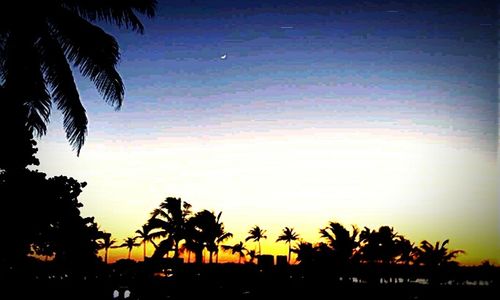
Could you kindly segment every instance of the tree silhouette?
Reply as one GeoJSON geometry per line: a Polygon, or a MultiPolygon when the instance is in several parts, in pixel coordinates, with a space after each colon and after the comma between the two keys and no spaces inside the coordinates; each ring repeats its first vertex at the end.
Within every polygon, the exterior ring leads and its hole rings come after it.
{"type": "Polygon", "coordinates": [[[111,233],[108,233],[104,232],[100,241],[99,240],[99,244],[100,248],[105,250],[105,254],[104,261],[106,265],[108,261],[108,252],[110,248],[112,248],[116,241],[114,238],[111,238],[111,233]]]}
{"type": "MultiPolygon", "coordinates": [[[[220,221],[222,213],[221,211],[217,216],[214,231],[215,241],[215,245],[216,263],[218,263],[219,257],[219,252],[220,244],[225,241],[233,237],[232,233],[225,230],[223,222],[220,221]]],[[[210,262],[212,261],[210,256],[210,262]]]]}
{"type": "Polygon", "coordinates": [[[393,227],[381,226],[378,231],[376,230],[371,230],[365,226],[364,230],[360,233],[361,251],[361,255],[364,260],[383,264],[387,264],[395,261],[397,257],[401,255],[397,242],[398,235],[394,231],[393,227]]]}
{"type": "Polygon", "coordinates": [[[267,231],[262,229],[258,226],[256,225],[250,229],[248,233],[249,234],[245,239],[245,241],[254,240],[252,241],[258,242],[259,251],[259,255],[261,255],[262,254],[261,249],[261,245],[260,240],[263,239],[267,239],[266,232],[267,231]]]}
{"type": "Polygon", "coordinates": [[[240,241],[240,242],[231,246],[229,245],[222,245],[222,249],[225,251],[231,251],[232,254],[238,254],[239,256],[238,264],[239,262],[241,265],[241,260],[244,259],[245,255],[245,251],[248,251],[244,246],[243,242],[240,241]]]}
{"type": "Polygon", "coordinates": [[[219,261],[219,252],[220,244],[225,241],[233,237],[233,234],[229,232],[225,232],[223,225],[220,232],[221,234],[217,237],[216,242],[216,263],[220,262],[219,261]]]}
{"type": "MultiPolygon", "coordinates": [[[[23,118],[15,115],[15,109],[11,108],[14,104],[6,100],[8,98],[4,87],[0,83],[0,134],[2,138],[2,144],[7,146],[0,147],[0,169],[8,173],[15,173],[21,175],[26,172],[26,167],[31,165],[35,166],[39,165],[39,161],[35,156],[37,150],[36,143],[33,138],[33,133],[23,118]]],[[[1,53],[0,55],[0,64],[1,62],[1,53]]]]}
{"type": "Polygon", "coordinates": [[[434,246],[429,242],[425,240],[421,242],[420,247],[416,249],[417,255],[416,262],[427,266],[436,267],[445,266],[453,262],[456,257],[461,254],[466,252],[462,250],[449,250],[446,246],[449,242],[448,238],[441,245],[439,241],[437,241],[434,246]]]}
{"type": "Polygon", "coordinates": [[[153,237],[151,232],[153,227],[149,226],[151,225],[147,223],[143,225],[142,224],[142,228],[138,230],[136,230],[137,235],[136,238],[140,238],[143,245],[143,258],[144,262],[146,259],[147,249],[146,251],[148,241],[152,242],[156,249],[157,245],[155,243],[154,245],[153,237]]]}
{"type": "MultiPolygon", "coordinates": [[[[116,68],[120,56],[117,42],[114,38],[92,23],[102,21],[142,33],[144,28],[135,12],[152,17],[155,10],[156,0],[133,1],[89,0],[63,0],[59,1],[33,1],[28,4],[12,0],[0,10],[0,77],[4,92],[1,110],[11,115],[10,120],[18,119],[23,120],[31,131],[41,135],[45,134],[50,114],[51,102],[55,103],[64,116],[64,126],[68,140],[78,153],[84,143],[87,130],[87,118],[73,77],[71,65],[92,81],[105,100],[117,108],[121,106],[124,95],[124,86],[116,68]]],[[[23,146],[12,144],[16,140],[11,140],[7,143],[18,150],[23,146]]]]}
{"type": "Polygon", "coordinates": [[[215,215],[211,212],[207,210],[204,210],[197,213],[192,217],[187,222],[185,238],[189,243],[190,247],[194,250],[196,263],[201,264],[203,261],[203,251],[206,247],[210,254],[210,262],[212,262],[212,255],[215,250],[215,241],[217,233],[216,230],[217,228],[215,215]]]}
{"type": "Polygon", "coordinates": [[[118,247],[126,247],[128,251],[128,258],[130,261],[131,254],[131,250],[132,252],[133,247],[140,246],[140,243],[137,243],[135,242],[138,237],[137,236],[135,237],[129,237],[123,240],[125,241],[118,247]]]}
{"type": "Polygon", "coordinates": [[[311,265],[313,261],[313,258],[315,250],[312,244],[308,242],[304,241],[300,241],[297,246],[292,249],[293,252],[297,254],[297,261],[298,261],[302,264],[307,265],[311,265]]]}
{"type": "Polygon", "coordinates": [[[456,262],[454,260],[459,254],[466,253],[462,250],[449,250],[446,246],[449,242],[448,238],[441,244],[438,240],[434,246],[429,242],[425,240],[421,242],[420,246],[416,250],[416,263],[424,265],[429,273],[429,280],[431,284],[439,284],[442,279],[442,273],[446,270],[451,266],[456,265],[456,262]]]}
{"type": "Polygon", "coordinates": [[[256,258],[257,258],[257,254],[255,250],[247,250],[247,253],[246,254],[249,258],[248,262],[252,264],[253,264],[256,258]]]}
{"type": "Polygon", "coordinates": [[[187,252],[188,255],[187,260],[188,263],[191,262],[191,253],[194,253],[195,251],[196,246],[192,240],[188,237],[184,242],[179,248],[179,250],[182,254],[183,253],[187,252]]]}
{"type": "Polygon", "coordinates": [[[299,234],[297,234],[294,230],[294,228],[290,228],[286,227],[283,230],[281,235],[277,238],[276,242],[278,242],[282,241],[288,244],[288,263],[289,265],[291,260],[292,246],[292,242],[298,240],[299,238],[299,234]]]}
{"type": "Polygon", "coordinates": [[[181,205],[182,201],[180,198],[168,197],[160,204],[160,207],[152,212],[150,220],[148,222],[152,228],[157,230],[151,234],[153,238],[167,238],[173,241],[174,258],[177,259],[179,254],[179,244],[185,237],[188,217],[191,213],[191,205],[185,202],[181,205]]]}
{"type": "Polygon", "coordinates": [[[339,223],[335,222],[329,222],[329,226],[326,227],[320,230],[321,237],[328,240],[328,244],[331,248],[333,250],[333,254],[338,262],[344,263],[349,261],[358,245],[357,238],[359,232],[357,228],[353,225],[353,232],[351,235],[346,228],[339,223]]]}
{"type": "Polygon", "coordinates": [[[396,244],[397,249],[398,247],[398,252],[400,255],[398,259],[398,261],[405,264],[406,265],[408,265],[413,262],[416,256],[417,247],[415,247],[414,243],[404,237],[400,235],[397,237],[396,244]]]}
{"type": "Polygon", "coordinates": [[[54,256],[54,262],[60,268],[70,271],[79,271],[90,270],[97,266],[98,260],[97,254],[98,246],[97,241],[101,236],[93,217],[81,217],[80,208],[84,205],[79,202],[78,198],[86,184],[65,176],[59,176],[48,178],[42,173],[25,169],[21,172],[0,172],[0,199],[2,199],[2,208],[6,213],[4,217],[0,219],[0,226],[5,229],[2,234],[2,238],[7,241],[9,246],[0,247],[0,266],[13,266],[24,263],[29,259],[28,255],[33,254],[54,256]],[[13,212],[23,214],[14,216],[23,217],[13,223],[13,212]]]}

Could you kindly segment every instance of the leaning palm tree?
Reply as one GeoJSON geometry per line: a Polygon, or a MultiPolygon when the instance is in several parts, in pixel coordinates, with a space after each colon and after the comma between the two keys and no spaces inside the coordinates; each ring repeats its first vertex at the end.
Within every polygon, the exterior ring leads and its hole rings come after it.
{"type": "Polygon", "coordinates": [[[146,251],[148,241],[152,243],[155,247],[156,248],[157,247],[153,240],[152,231],[153,228],[147,223],[143,225],[142,224],[142,228],[138,230],[136,230],[137,235],[136,238],[140,238],[143,245],[143,259],[145,262],[146,258],[146,251]]]}
{"type": "Polygon", "coordinates": [[[225,241],[233,237],[233,235],[231,232],[227,232],[225,231],[223,225],[220,232],[220,234],[216,239],[216,263],[220,262],[219,261],[219,252],[220,244],[225,241]]]}
{"type": "Polygon", "coordinates": [[[294,228],[290,228],[286,227],[283,230],[281,235],[277,238],[276,242],[278,242],[282,241],[288,244],[288,263],[289,265],[291,260],[292,246],[292,242],[298,240],[299,238],[299,234],[294,231],[294,228]]]}
{"type": "Polygon", "coordinates": [[[104,261],[107,265],[108,259],[108,250],[111,248],[113,248],[113,246],[116,242],[117,241],[113,238],[111,238],[111,233],[107,233],[105,231],[102,235],[101,240],[97,242],[99,247],[100,248],[105,250],[105,254],[104,261]]]}
{"type": "Polygon", "coordinates": [[[239,256],[238,264],[239,262],[240,264],[243,258],[244,260],[245,255],[245,251],[247,251],[247,250],[244,245],[243,242],[240,241],[240,242],[236,244],[231,246],[229,245],[222,245],[222,249],[225,251],[231,251],[232,254],[238,254],[239,256]]]}
{"type": "Polygon", "coordinates": [[[221,219],[222,212],[220,212],[217,216],[215,224],[214,232],[215,242],[214,242],[216,258],[216,263],[218,263],[219,257],[218,258],[219,252],[220,244],[225,241],[233,237],[232,233],[226,231],[223,222],[219,219],[221,219]]]}
{"type": "Polygon", "coordinates": [[[123,240],[125,241],[118,247],[126,247],[128,250],[128,258],[130,261],[131,254],[131,250],[132,252],[133,247],[140,246],[140,243],[137,243],[135,242],[138,237],[137,236],[135,237],[129,237],[123,240]]]}
{"type": "Polygon", "coordinates": [[[248,233],[249,233],[249,236],[246,237],[245,241],[254,240],[252,241],[258,242],[259,255],[261,255],[261,245],[260,240],[263,239],[267,239],[266,232],[267,231],[262,229],[258,226],[256,225],[250,229],[248,233]]]}
{"type": "MultiPolygon", "coordinates": [[[[0,86],[2,87],[1,118],[8,117],[9,122],[22,119],[31,132],[41,135],[46,133],[52,102],[62,112],[67,139],[73,147],[79,153],[84,142],[87,131],[87,117],[73,75],[73,69],[77,69],[84,76],[92,81],[106,102],[119,109],[124,97],[124,85],[116,69],[120,56],[118,44],[115,39],[93,23],[104,22],[133,30],[142,33],[144,28],[136,13],[152,17],[155,11],[156,1],[151,0],[47,0],[26,2],[10,1],[3,4],[0,10],[0,86]]],[[[20,143],[13,145],[5,141],[12,147],[23,147],[20,143]]],[[[15,134],[11,134],[12,140],[15,141],[15,134]]]]}

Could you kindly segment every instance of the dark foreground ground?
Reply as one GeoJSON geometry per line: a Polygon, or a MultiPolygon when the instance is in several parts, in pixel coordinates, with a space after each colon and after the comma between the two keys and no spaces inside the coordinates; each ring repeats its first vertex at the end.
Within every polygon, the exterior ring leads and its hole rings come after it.
{"type": "Polygon", "coordinates": [[[460,283],[451,285],[423,285],[415,282],[374,284],[339,281],[333,279],[327,274],[315,274],[308,277],[292,270],[263,270],[255,267],[235,266],[194,268],[186,267],[170,273],[170,269],[154,274],[150,272],[124,272],[113,268],[99,275],[87,276],[74,276],[63,273],[44,276],[2,276],[0,299],[49,299],[54,300],[63,299],[156,299],[229,299],[233,300],[244,299],[342,299],[356,300],[379,299],[389,300],[422,299],[470,299],[474,300],[491,299],[499,299],[500,291],[497,280],[491,281],[487,285],[473,286],[460,283]],[[127,290],[131,293],[125,298],[125,294],[127,290]]]}

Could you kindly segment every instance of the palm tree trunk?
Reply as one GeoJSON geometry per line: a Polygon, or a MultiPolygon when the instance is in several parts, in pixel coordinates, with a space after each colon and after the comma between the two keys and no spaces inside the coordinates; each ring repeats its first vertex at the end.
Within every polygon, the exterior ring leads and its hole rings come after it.
{"type": "Polygon", "coordinates": [[[213,262],[213,251],[209,251],[209,263],[212,264],[213,262]]]}
{"type": "Polygon", "coordinates": [[[216,264],[220,263],[219,262],[219,251],[217,246],[217,250],[215,254],[216,254],[216,264]]]}
{"type": "Polygon", "coordinates": [[[189,264],[191,262],[191,258],[190,260],[191,256],[191,252],[192,251],[188,250],[188,262],[189,264]]]}
{"type": "Polygon", "coordinates": [[[288,263],[290,266],[291,258],[291,243],[289,243],[289,245],[288,249],[289,247],[288,252],[288,263]]]}
{"type": "Polygon", "coordinates": [[[133,249],[129,249],[128,254],[128,260],[130,260],[131,254],[131,250],[133,249]]]}
{"type": "Polygon", "coordinates": [[[259,239],[258,243],[259,249],[259,257],[261,254],[261,244],[259,239]]]}
{"type": "Polygon", "coordinates": [[[146,256],[146,251],[147,241],[144,241],[143,252],[143,259],[145,262],[146,256]]]}
{"type": "Polygon", "coordinates": [[[106,248],[105,251],[105,264],[109,263],[108,262],[108,248],[106,248]]]}
{"type": "Polygon", "coordinates": [[[174,239],[174,257],[173,255],[174,260],[178,258],[179,254],[178,251],[179,253],[178,248],[178,241],[175,241],[174,239]]]}

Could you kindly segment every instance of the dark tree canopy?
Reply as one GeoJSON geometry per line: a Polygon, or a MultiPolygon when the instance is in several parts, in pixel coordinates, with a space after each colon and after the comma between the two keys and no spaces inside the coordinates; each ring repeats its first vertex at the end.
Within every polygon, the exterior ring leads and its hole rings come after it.
{"type": "Polygon", "coordinates": [[[121,78],[116,69],[120,56],[118,44],[113,37],[94,24],[94,22],[105,22],[137,31],[142,34],[144,28],[136,13],[152,17],[155,11],[156,0],[46,0],[44,1],[5,1],[0,10],[0,84],[4,90],[0,95],[0,104],[2,109],[11,120],[22,120],[30,131],[38,135],[45,134],[53,103],[62,112],[64,119],[64,126],[68,140],[78,153],[84,143],[87,130],[87,119],[86,112],[79,95],[72,71],[72,67],[78,70],[85,77],[89,78],[106,101],[118,109],[122,104],[124,93],[124,86],[121,78]]]}

